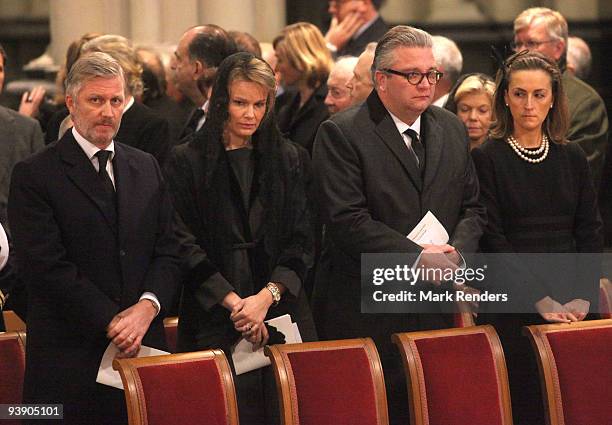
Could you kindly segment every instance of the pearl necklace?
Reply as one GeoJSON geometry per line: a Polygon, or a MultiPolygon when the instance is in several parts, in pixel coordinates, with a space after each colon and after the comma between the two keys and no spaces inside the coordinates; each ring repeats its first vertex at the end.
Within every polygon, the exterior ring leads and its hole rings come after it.
{"type": "Polygon", "coordinates": [[[533,163],[539,163],[543,161],[547,156],[549,151],[549,141],[546,135],[544,133],[542,136],[542,141],[540,147],[536,150],[532,150],[522,147],[515,138],[511,135],[507,137],[507,141],[517,155],[522,159],[528,162],[533,163]],[[531,159],[529,156],[535,157],[531,159]],[[542,155],[536,158],[537,155],[542,155]]]}

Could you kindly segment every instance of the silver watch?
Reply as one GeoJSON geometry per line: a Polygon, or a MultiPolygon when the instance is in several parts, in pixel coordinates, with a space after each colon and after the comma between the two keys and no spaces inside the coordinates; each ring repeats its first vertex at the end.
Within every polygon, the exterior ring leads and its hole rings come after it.
{"type": "Polygon", "coordinates": [[[279,303],[281,299],[281,293],[278,286],[274,283],[273,282],[269,282],[266,286],[266,287],[270,292],[272,296],[273,300],[273,306],[277,306],[279,303]]]}

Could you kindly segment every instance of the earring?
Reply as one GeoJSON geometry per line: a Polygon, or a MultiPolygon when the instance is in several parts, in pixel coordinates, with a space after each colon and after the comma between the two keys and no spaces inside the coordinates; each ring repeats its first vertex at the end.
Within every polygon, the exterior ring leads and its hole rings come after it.
{"type": "Polygon", "coordinates": [[[551,104],[550,107],[550,109],[552,109],[554,105],[555,104],[551,104]]]}
{"type": "Polygon", "coordinates": [[[509,106],[507,102],[505,105],[507,108],[509,106]]]}

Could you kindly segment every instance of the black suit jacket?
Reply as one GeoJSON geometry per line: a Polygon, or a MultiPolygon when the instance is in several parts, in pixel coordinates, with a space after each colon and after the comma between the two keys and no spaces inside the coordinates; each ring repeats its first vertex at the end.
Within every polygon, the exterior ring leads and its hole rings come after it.
{"type": "Polygon", "coordinates": [[[344,56],[359,56],[365,49],[368,43],[372,42],[376,42],[388,31],[389,27],[380,16],[364,31],[364,32],[357,37],[350,40],[343,48],[338,50],[337,57],[344,56]]]}
{"type": "Polygon", "coordinates": [[[405,237],[428,211],[432,211],[449,233],[451,245],[464,252],[476,252],[485,221],[485,210],[478,201],[479,189],[476,173],[470,156],[465,128],[456,115],[431,105],[421,116],[421,136],[426,148],[426,165],[423,179],[418,170],[413,154],[405,144],[391,117],[374,91],[364,104],[337,114],[322,124],[317,135],[313,158],[314,175],[320,216],[326,228],[324,249],[315,287],[315,317],[325,338],[344,338],[373,336],[383,356],[394,350],[389,339],[392,332],[413,330],[417,328],[443,326],[444,323],[423,322],[423,318],[406,315],[376,315],[375,321],[371,315],[360,314],[360,257],[362,253],[418,253],[422,249],[405,237]]]}
{"type": "Polygon", "coordinates": [[[105,423],[96,413],[87,410],[93,402],[111,410],[95,381],[100,360],[109,341],[105,335],[107,325],[118,312],[136,303],[144,291],[154,292],[161,304],[162,312],[152,323],[143,341],[145,345],[164,348],[163,311],[173,297],[178,281],[178,247],[172,227],[172,207],[158,164],[152,156],[120,143],[115,143],[116,154],[113,161],[118,208],[116,223],[112,221],[105,207],[100,181],[92,164],[69,130],[62,139],[16,166],[13,173],[9,204],[9,216],[12,224],[19,270],[28,287],[28,339],[24,401],[42,403],[63,402],[66,412],[79,413],[88,417],[91,423],[105,423]]]}

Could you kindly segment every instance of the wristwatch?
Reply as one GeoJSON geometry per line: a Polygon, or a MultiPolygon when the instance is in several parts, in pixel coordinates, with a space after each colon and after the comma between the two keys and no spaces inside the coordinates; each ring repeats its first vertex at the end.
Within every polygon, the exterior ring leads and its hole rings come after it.
{"type": "Polygon", "coordinates": [[[266,286],[266,287],[270,292],[272,296],[273,300],[273,306],[277,306],[279,303],[281,299],[281,293],[278,286],[274,283],[273,282],[269,282],[266,286]]]}

